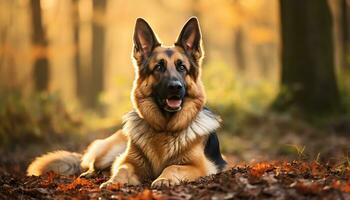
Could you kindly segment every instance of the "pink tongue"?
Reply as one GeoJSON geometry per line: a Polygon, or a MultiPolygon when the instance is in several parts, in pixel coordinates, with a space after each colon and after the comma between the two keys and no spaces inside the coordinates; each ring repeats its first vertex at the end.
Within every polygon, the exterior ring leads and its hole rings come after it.
{"type": "Polygon", "coordinates": [[[170,99],[166,99],[166,101],[167,105],[171,108],[177,108],[181,106],[182,100],[176,100],[170,99]]]}

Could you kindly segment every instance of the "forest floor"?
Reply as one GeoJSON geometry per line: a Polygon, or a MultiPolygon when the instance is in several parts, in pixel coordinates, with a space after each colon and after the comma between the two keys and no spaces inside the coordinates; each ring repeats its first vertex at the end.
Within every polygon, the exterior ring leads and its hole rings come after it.
{"type": "Polygon", "coordinates": [[[99,185],[109,177],[101,175],[97,178],[88,179],[72,177],[65,177],[50,173],[40,177],[27,177],[22,174],[11,173],[1,170],[0,173],[0,199],[141,199],[145,200],[150,199],[254,199],[350,199],[350,171],[348,165],[330,166],[312,162],[295,161],[291,162],[277,161],[273,161],[248,165],[238,165],[227,171],[214,175],[201,178],[194,182],[184,183],[180,185],[167,188],[155,189],[150,188],[150,184],[146,184],[139,186],[131,186],[114,184],[106,189],[99,189],[99,185]]]}
{"type": "Polygon", "coordinates": [[[137,199],[287,199],[350,199],[350,158],[348,154],[350,150],[350,136],[349,117],[344,120],[338,120],[321,127],[315,127],[294,118],[270,116],[251,118],[238,126],[241,127],[234,131],[235,135],[226,133],[224,129],[219,134],[223,148],[230,165],[230,169],[219,174],[201,178],[194,182],[184,183],[180,185],[167,188],[155,189],[151,188],[149,183],[139,186],[114,185],[106,189],[99,189],[99,185],[108,179],[108,175],[102,174],[94,178],[88,179],[73,177],[65,177],[50,173],[40,177],[25,177],[25,170],[31,160],[44,152],[61,149],[82,152],[88,143],[97,138],[103,138],[109,135],[118,128],[108,129],[85,135],[84,139],[75,140],[71,138],[62,138],[56,142],[45,144],[34,143],[30,144],[22,143],[11,149],[0,149],[0,199],[137,199]]]}

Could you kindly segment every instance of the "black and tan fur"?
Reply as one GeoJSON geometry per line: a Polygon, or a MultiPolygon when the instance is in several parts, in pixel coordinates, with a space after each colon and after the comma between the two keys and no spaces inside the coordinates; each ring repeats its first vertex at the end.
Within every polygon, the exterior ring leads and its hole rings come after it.
{"type": "Polygon", "coordinates": [[[28,175],[39,175],[51,170],[62,174],[69,175],[82,172],[81,176],[89,177],[94,174],[96,170],[102,170],[111,167],[111,178],[100,186],[104,187],[112,183],[139,184],[146,181],[152,181],[152,186],[156,187],[180,184],[183,181],[191,181],[203,176],[216,173],[222,170],[226,164],[221,155],[218,141],[215,131],[220,125],[220,119],[210,111],[204,107],[206,101],[204,89],[200,78],[201,74],[201,62],[204,53],[202,49],[200,29],[197,18],[191,18],[184,26],[174,46],[162,46],[149,25],[142,19],[137,19],[134,34],[134,49],[133,54],[136,75],[132,92],[132,99],[134,110],[126,114],[123,119],[124,123],[122,130],[103,140],[97,140],[90,145],[84,155],[61,151],[47,154],[36,159],[28,168],[28,175]]]}

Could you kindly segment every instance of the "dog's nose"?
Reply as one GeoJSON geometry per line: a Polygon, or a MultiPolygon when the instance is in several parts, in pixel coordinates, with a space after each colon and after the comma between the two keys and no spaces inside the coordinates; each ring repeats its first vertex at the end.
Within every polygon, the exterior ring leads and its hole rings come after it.
{"type": "Polygon", "coordinates": [[[173,92],[177,92],[181,90],[183,87],[180,81],[176,80],[177,81],[173,81],[169,82],[168,86],[168,90],[173,92]]]}

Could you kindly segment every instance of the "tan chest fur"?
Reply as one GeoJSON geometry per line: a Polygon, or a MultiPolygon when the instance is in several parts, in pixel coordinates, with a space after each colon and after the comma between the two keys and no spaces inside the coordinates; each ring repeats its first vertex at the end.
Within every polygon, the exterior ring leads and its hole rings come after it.
{"type": "Polygon", "coordinates": [[[142,139],[138,140],[137,143],[143,151],[152,166],[153,173],[157,175],[167,166],[173,164],[184,164],[191,161],[194,157],[189,155],[194,151],[194,147],[198,148],[201,147],[204,142],[205,136],[191,140],[190,138],[179,135],[172,135],[169,133],[160,132],[158,133],[153,133],[148,135],[148,137],[142,137],[142,139]]]}
{"type": "Polygon", "coordinates": [[[166,166],[176,164],[185,164],[190,162],[194,162],[194,159],[203,159],[204,155],[204,143],[208,135],[213,131],[219,127],[219,119],[209,111],[201,111],[190,127],[182,131],[173,133],[169,132],[158,132],[153,129],[141,118],[140,118],[136,112],[129,112],[124,118],[124,123],[123,132],[128,135],[131,143],[139,148],[151,166],[154,175],[159,175],[166,166]]]}

